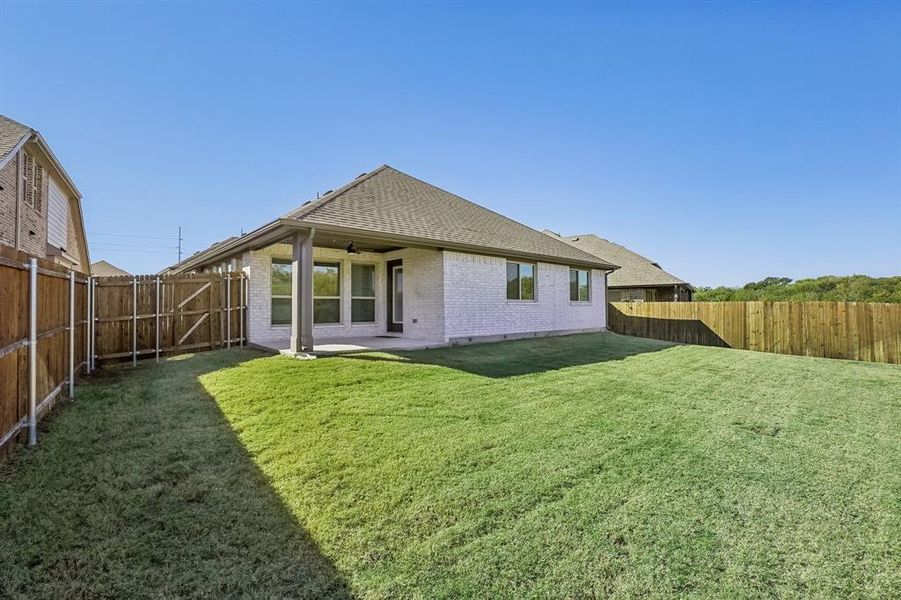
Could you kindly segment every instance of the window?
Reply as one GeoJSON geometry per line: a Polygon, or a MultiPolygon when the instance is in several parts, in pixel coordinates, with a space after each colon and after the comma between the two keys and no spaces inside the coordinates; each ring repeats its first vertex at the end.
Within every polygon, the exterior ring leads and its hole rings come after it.
{"type": "Polygon", "coordinates": [[[375,266],[370,264],[351,264],[351,323],[370,323],[375,322],[375,266]]]}
{"type": "Polygon", "coordinates": [[[291,325],[291,299],[292,277],[292,261],[287,259],[273,258],[271,266],[271,325],[291,325]]]}
{"type": "Polygon", "coordinates": [[[506,269],[507,283],[507,300],[535,300],[535,293],[534,277],[535,268],[535,264],[508,261],[506,269]]]}
{"type": "Polygon", "coordinates": [[[41,166],[37,164],[29,154],[23,152],[24,162],[23,182],[24,194],[24,202],[39,212],[41,209],[42,201],[43,179],[43,170],[41,166]]]}
{"type": "Polygon", "coordinates": [[[315,262],[313,272],[313,324],[336,324],[341,322],[340,305],[340,263],[315,262]]]}
{"type": "Polygon", "coordinates": [[[570,300],[574,302],[588,302],[590,299],[590,270],[570,269],[570,300]]]}

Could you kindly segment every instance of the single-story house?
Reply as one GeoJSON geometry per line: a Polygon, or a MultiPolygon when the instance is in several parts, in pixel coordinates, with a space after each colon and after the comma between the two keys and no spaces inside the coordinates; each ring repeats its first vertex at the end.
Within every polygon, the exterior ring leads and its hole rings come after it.
{"type": "Polygon", "coordinates": [[[608,279],[608,300],[612,302],[623,301],[692,301],[693,287],[689,283],[663,270],[658,263],[620,245],[592,234],[587,234],[572,236],[561,236],[545,229],[546,234],[554,236],[592,255],[620,266],[608,279]]]}
{"type": "Polygon", "coordinates": [[[218,243],[167,269],[171,273],[243,269],[248,281],[248,341],[297,353],[314,350],[314,345],[344,339],[395,336],[439,344],[605,330],[606,326],[606,278],[616,265],[386,165],[382,166],[248,233],[218,243]]]}
{"type": "Polygon", "coordinates": [[[91,268],[91,274],[96,277],[130,276],[130,273],[104,260],[93,262],[91,268]]]}
{"type": "Polygon", "coordinates": [[[90,262],[81,206],[81,194],[41,134],[28,126],[0,114],[0,244],[84,273],[90,273],[90,262]]]}

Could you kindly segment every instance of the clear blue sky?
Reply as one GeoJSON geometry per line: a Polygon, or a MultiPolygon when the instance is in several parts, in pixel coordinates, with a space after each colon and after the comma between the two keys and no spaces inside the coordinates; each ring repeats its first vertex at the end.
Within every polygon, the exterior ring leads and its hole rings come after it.
{"type": "Polygon", "coordinates": [[[40,129],[81,189],[94,261],[103,258],[135,272],[152,272],[174,261],[174,239],[181,224],[189,252],[258,225],[384,162],[540,229],[547,227],[566,234],[594,232],[657,259],[664,267],[698,285],[739,284],[771,275],[794,277],[860,273],[881,276],[901,273],[901,3],[542,4],[214,4],[12,3],[0,0],[0,112],[40,129]]]}

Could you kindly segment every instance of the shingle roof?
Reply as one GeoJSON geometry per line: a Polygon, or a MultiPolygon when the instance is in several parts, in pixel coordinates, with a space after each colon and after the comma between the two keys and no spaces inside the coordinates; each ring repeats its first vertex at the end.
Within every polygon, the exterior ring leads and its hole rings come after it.
{"type": "Polygon", "coordinates": [[[104,277],[109,276],[128,276],[130,273],[104,260],[100,260],[91,265],[91,275],[98,276],[104,277]]]}
{"type": "Polygon", "coordinates": [[[610,265],[593,255],[460,197],[390,167],[384,165],[313,202],[308,203],[288,213],[285,217],[325,228],[330,226],[361,230],[393,236],[406,236],[450,246],[457,245],[477,247],[504,253],[541,256],[563,262],[593,263],[602,268],[610,265]]]}
{"type": "MultiPolygon", "coordinates": [[[[608,275],[608,287],[635,287],[669,285],[691,285],[686,282],[663,270],[657,263],[622,246],[592,234],[574,236],[560,237],[563,241],[611,263],[619,265],[621,268],[608,275]]],[[[551,236],[556,235],[552,232],[544,232],[551,236]]]]}
{"type": "Polygon", "coordinates": [[[9,153],[21,140],[25,136],[33,132],[32,129],[3,115],[0,115],[0,161],[2,161],[9,153]]]}

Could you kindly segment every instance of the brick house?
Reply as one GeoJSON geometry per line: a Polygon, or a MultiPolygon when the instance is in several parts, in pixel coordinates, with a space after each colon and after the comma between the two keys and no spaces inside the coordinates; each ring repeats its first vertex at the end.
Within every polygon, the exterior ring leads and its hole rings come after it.
{"type": "Polygon", "coordinates": [[[90,273],[90,263],[81,207],[81,195],[39,132],[0,114],[0,245],[7,246],[85,273],[90,273]]]}
{"type": "Polygon", "coordinates": [[[300,353],[328,340],[397,337],[438,344],[604,330],[606,326],[606,275],[617,267],[561,241],[385,165],[242,236],[226,239],[167,269],[171,273],[242,269],[248,276],[248,337],[250,342],[300,353]]]}

